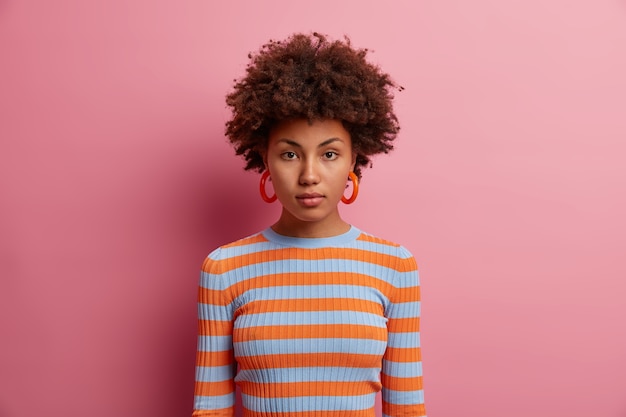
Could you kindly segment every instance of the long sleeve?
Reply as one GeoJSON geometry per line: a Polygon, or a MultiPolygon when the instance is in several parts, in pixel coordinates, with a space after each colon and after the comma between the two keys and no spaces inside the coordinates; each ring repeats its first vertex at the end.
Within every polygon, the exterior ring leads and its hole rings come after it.
{"type": "Polygon", "coordinates": [[[193,417],[232,417],[234,413],[235,396],[234,377],[236,366],[233,353],[232,335],[233,331],[233,312],[232,303],[225,295],[226,290],[223,276],[218,259],[220,250],[218,249],[211,254],[204,262],[200,279],[198,299],[198,343],[196,365],[196,375],[193,417]]]}
{"type": "Polygon", "coordinates": [[[382,382],[383,416],[393,416],[414,417],[426,415],[422,383],[422,369],[419,328],[420,322],[420,296],[419,277],[415,260],[409,252],[404,250],[404,257],[397,264],[393,293],[389,301],[385,314],[388,320],[388,346],[384,355],[381,377],[382,382]]]}
{"type": "Polygon", "coordinates": [[[422,395],[419,332],[420,301],[417,267],[411,254],[400,245],[361,232],[353,227],[345,234],[328,238],[298,238],[279,235],[270,229],[223,246],[210,254],[203,266],[199,291],[199,331],[195,399],[193,417],[234,417],[235,383],[241,392],[241,405],[244,417],[375,417],[375,395],[383,389],[383,411],[387,417],[419,417],[425,415],[422,395]]]}

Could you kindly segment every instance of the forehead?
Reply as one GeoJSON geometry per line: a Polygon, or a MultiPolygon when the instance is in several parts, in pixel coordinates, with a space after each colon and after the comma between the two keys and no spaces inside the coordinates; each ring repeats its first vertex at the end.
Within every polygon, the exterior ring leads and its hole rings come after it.
{"type": "Polygon", "coordinates": [[[296,142],[301,145],[317,145],[330,139],[338,139],[338,141],[350,146],[351,144],[350,134],[345,128],[340,120],[336,119],[317,120],[310,123],[307,119],[294,119],[280,122],[270,130],[269,141],[270,146],[279,143],[283,138],[293,142],[296,142]]]}

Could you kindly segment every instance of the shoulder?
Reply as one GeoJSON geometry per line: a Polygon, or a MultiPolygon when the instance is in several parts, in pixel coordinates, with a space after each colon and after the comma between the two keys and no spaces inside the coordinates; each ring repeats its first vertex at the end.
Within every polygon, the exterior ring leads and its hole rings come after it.
{"type": "Polygon", "coordinates": [[[417,263],[412,253],[404,246],[387,239],[382,238],[363,232],[360,235],[357,239],[359,249],[370,252],[365,257],[374,268],[381,268],[377,274],[382,279],[390,284],[392,289],[404,289],[419,286],[419,276],[417,263]]]}
{"type": "Polygon", "coordinates": [[[263,235],[261,231],[254,234],[237,240],[223,245],[213,250],[204,260],[202,269],[206,272],[218,273],[223,270],[224,266],[232,263],[243,256],[266,250],[269,242],[263,235]]]}
{"type": "Polygon", "coordinates": [[[392,241],[361,231],[361,232],[356,241],[359,246],[363,249],[397,258],[400,263],[415,263],[415,259],[412,253],[405,247],[392,241]]]}

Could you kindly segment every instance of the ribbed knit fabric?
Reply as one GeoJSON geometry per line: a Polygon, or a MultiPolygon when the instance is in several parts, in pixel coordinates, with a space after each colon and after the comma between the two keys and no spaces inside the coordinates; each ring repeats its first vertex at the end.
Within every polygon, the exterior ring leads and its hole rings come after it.
{"type": "Polygon", "coordinates": [[[352,226],[348,233],[328,238],[296,238],[279,235],[270,229],[217,249],[204,261],[199,288],[199,332],[193,417],[233,416],[236,384],[241,388],[244,417],[374,417],[375,394],[382,389],[383,411],[384,416],[424,417],[419,329],[420,302],[417,266],[412,255],[402,246],[371,236],[352,226]]]}

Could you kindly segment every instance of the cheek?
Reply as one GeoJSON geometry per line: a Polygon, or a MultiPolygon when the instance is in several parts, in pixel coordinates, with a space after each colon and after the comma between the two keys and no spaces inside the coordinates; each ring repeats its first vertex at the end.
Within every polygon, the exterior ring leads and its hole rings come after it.
{"type": "Polygon", "coordinates": [[[338,193],[343,193],[345,190],[348,180],[348,173],[346,172],[345,176],[341,174],[336,176],[333,180],[333,188],[337,190],[338,193]]]}
{"type": "Polygon", "coordinates": [[[290,177],[284,173],[286,172],[275,170],[273,173],[270,168],[271,176],[271,185],[274,189],[279,191],[281,190],[288,189],[290,185],[290,177]]]}

